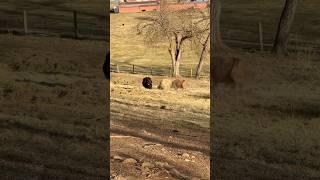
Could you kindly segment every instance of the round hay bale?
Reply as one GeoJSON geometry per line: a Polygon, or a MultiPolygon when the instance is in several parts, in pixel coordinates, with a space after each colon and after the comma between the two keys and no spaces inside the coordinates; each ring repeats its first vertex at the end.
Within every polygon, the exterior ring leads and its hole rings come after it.
{"type": "Polygon", "coordinates": [[[158,87],[158,89],[165,90],[167,90],[171,88],[172,84],[172,80],[168,79],[162,79],[159,84],[158,87]]]}
{"type": "Polygon", "coordinates": [[[143,78],[142,84],[145,88],[150,89],[152,89],[152,81],[150,77],[147,77],[143,78]]]}

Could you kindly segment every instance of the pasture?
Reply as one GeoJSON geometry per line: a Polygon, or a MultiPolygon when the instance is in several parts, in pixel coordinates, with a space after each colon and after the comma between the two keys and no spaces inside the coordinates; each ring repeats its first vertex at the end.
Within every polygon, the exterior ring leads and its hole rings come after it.
{"type": "Polygon", "coordinates": [[[101,0],[85,1],[75,0],[77,1],[66,1],[60,0],[56,1],[50,0],[29,0],[23,1],[13,0],[14,1],[5,0],[0,2],[0,33],[7,33],[9,32],[17,34],[24,34],[24,10],[26,10],[26,20],[28,34],[35,34],[45,36],[53,36],[67,38],[74,38],[74,22],[73,11],[77,11],[77,22],[79,37],[83,39],[87,38],[101,40],[109,39],[109,34],[106,29],[109,29],[109,25],[107,13],[107,2],[101,0]]]}
{"type": "MultiPolygon", "coordinates": [[[[242,42],[250,42],[259,43],[259,29],[258,25],[259,21],[263,24],[263,29],[264,42],[268,44],[272,43],[276,33],[276,30],[283,6],[285,1],[272,0],[268,1],[255,1],[245,0],[241,1],[237,0],[227,0],[222,2],[221,23],[221,31],[223,39],[234,47],[253,47],[244,44],[240,44],[233,41],[236,40],[242,42]]],[[[320,6],[319,1],[315,0],[305,0],[299,2],[290,38],[290,47],[293,51],[301,46],[311,47],[319,50],[320,35],[318,30],[320,22],[318,7],[320,6]]]]}
{"type": "Polygon", "coordinates": [[[208,78],[209,72],[209,57],[205,62],[203,73],[207,77],[197,81],[189,77],[191,68],[195,72],[199,57],[189,43],[182,55],[181,66],[181,74],[187,82],[187,88],[182,90],[160,90],[156,88],[161,79],[168,78],[171,61],[168,51],[168,44],[165,40],[159,42],[155,47],[144,43],[143,38],[137,34],[136,25],[147,20],[150,12],[136,13],[111,14],[110,32],[111,40],[110,48],[111,56],[111,64],[118,65],[121,73],[111,73],[111,174],[113,178],[126,177],[135,177],[139,179],[172,179],[193,178],[209,179],[210,172],[209,159],[209,133],[210,91],[208,78]],[[145,89],[142,85],[142,79],[147,76],[151,76],[153,83],[153,90],[145,89]],[[130,164],[125,162],[132,157],[137,162],[130,164]],[[135,65],[137,73],[132,74],[132,65],[135,65]],[[145,168],[145,163],[153,165],[145,168]],[[151,66],[153,74],[149,73],[151,66]]]}
{"type": "Polygon", "coordinates": [[[317,8],[319,2],[311,0],[300,1],[290,38],[290,49],[293,50],[288,57],[276,57],[268,52],[260,53],[255,49],[249,53],[246,49],[251,47],[245,44],[234,43],[234,40],[242,42],[259,42],[258,21],[262,22],[264,30],[264,39],[266,43],[272,43],[274,37],[284,1],[266,1],[260,2],[229,0],[222,2],[221,27],[222,37],[226,44],[233,48],[234,52],[230,52],[231,55],[242,59],[246,68],[250,70],[250,75],[241,92],[236,92],[222,86],[218,88],[213,114],[213,129],[214,135],[213,139],[215,171],[217,179],[233,179],[239,177],[245,177],[249,179],[311,179],[320,177],[320,170],[319,131],[320,105],[318,101],[320,97],[320,70],[319,54],[315,51],[319,50],[319,40],[320,36],[317,30],[319,18],[317,8]],[[299,53],[294,51],[300,49],[299,53]]]}
{"type": "MultiPolygon", "coordinates": [[[[110,33],[111,41],[110,45],[111,53],[111,64],[119,64],[121,72],[121,65],[124,69],[128,69],[128,65],[132,65],[132,64],[145,67],[142,71],[148,75],[150,71],[150,67],[152,67],[155,74],[168,75],[170,70],[168,70],[171,66],[171,60],[170,56],[168,52],[168,42],[165,40],[161,42],[154,46],[150,46],[144,43],[142,36],[138,36],[136,27],[139,23],[148,21],[148,16],[153,12],[145,12],[141,13],[127,13],[111,14],[110,21],[110,33]]],[[[200,52],[188,43],[183,53],[181,61],[181,69],[182,75],[186,76],[190,76],[190,69],[192,69],[195,75],[197,65],[199,60],[199,56],[200,52]]],[[[208,78],[209,72],[209,57],[206,58],[202,73],[202,74],[208,78]]],[[[130,71],[129,69],[124,72],[130,71]]]]}
{"type": "Polygon", "coordinates": [[[244,64],[250,71],[250,76],[245,83],[241,91],[235,91],[223,86],[218,87],[217,92],[217,96],[212,114],[214,135],[213,139],[215,170],[217,179],[232,179],[238,177],[244,177],[252,179],[307,179],[320,177],[320,153],[319,149],[320,141],[319,127],[320,109],[319,98],[320,82],[319,67],[320,69],[319,55],[315,54],[301,54],[284,58],[276,58],[272,55],[268,54],[261,56],[261,54],[246,53],[239,51],[231,55],[241,58],[244,64]]]}
{"type": "Polygon", "coordinates": [[[98,0],[85,1],[81,0],[72,1],[34,0],[2,0],[0,6],[0,89],[0,179],[94,179],[107,179],[107,165],[108,159],[106,151],[108,142],[107,132],[104,128],[107,122],[105,97],[107,84],[101,70],[107,47],[103,41],[79,41],[54,37],[47,37],[47,34],[55,33],[62,37],[72,33],[72,10],[79,11],[79,24],[82,28],[82,33],[87,35],[94,34],[105,36],[105,22],[105,14],[104,1],[98,0]],[[13,35],[14,31],[23,30],[23,9],[28,10],[28,26],[30,31],[40,31],[44,35],[38,37],[13,35]]]}
{"type": "Polygon", "coordinates": [[[209,161],[209,134],[210,130],[209,123],[209,105],[210,99],[209,84],[208,80],[202,80],[198,81],[191,79],[187,79],[188,85],[187,89],[181,90],[160,90],[155,87],[163,77],[152,76],[154,89],[145,89],[141,83],[144,76],[119,73],[113,73],[111,82],[111,175],[115,178],[122,176],[126,177],[131,176],[141,179],[145,178],[150,179],[174,179],[189,178],[193,177],[197,178],[208,179],[210,174],[209,161]],[[132,164],[125,163],[125,159],[134,158],[137,162],[132,164]],[[146,169],[143,165],[147,163],[152,165],[146,169]]]}
{"type": "Polygon", "coordinates": [[[50,178],[57,179],[65,178],[74,179],[89,179],[106,178],[107,156],[106,151],[108,142],[107,132],[104,128],[107,122],[105,101],[106,85],[101,69],[106,48],[104,42],[86,41],[79,41],[55,38],[14,36],[10,35],[0,35],[0,54],[1,58],[0,65],[0,129],[0,178],[11,177],[29,179],[39,178],[44,179],[50,178]],[[67,52],[66,49],[73,49],[67,52]]]}

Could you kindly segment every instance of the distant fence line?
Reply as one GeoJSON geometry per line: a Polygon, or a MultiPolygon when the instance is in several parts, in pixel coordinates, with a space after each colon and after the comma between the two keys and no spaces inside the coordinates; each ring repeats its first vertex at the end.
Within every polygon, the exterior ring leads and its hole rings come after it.
{"type": "MultiPolygon", "coordinates": [[[[252,42],[244,40],[240,38],[235,39],[235,38],[223,36],[222,35],[223,41],[232,46],[239,47],[245,49],[255,49],[260,51],[263,52],[266,50],[271,50],[273,46],[273,40],[270,39],[266,40],[265,35],[266,34],[263,30],[263,25],[261,21],[260,20],[257,24],[258,34],[257,32],[257,37],[258,37],[256,42],[252,42]]],[[[303,40],[298,39],[293,34],[289,40],[288,49],[290,51],[305,51],[307,47],[308,48],[312,48],[312,51],[316,53],[320,53],[320,42],[316,42],[303,40]]],[[[238,35],[239,38],[242,35],[238,35]]],[[[269,35],[270,37],[270,32],[269,35]]]]}
{"type": "MultiPolygon", "coordinates": [[[[170,67],[166,68],[162,67],[157,67],[148,66],[150,67],[132,64],[120,63],[110,63],[110,70],[111,72],[120,73],[142,74],[154,76],[166,76],[171,77],[172,73],[172,68],[170,67]]],[[[196,74],[196,69],[192,68],[186,68],[180,67],[180,75],[183,77],[187,77],[194,78],[196,74]]],[[[200,73],[200,78],[207,79],[208,79],[210,75],[208,72],[202,71],[201,75],[200,73]]]]}
{"type": "Polygon", "coordinates": [[[19,13],[15,13],[15,15],[7,15],[11,12],[0,12],[1,13],[10,17],[4,19],[0,19],[0,33],[11,33],[21,35],[31,35],[52,36],[56,36],[69,38],[82,39],[87,39],[102,40],[107,41],[109,36],[109,25],[107,21],[107,16],[91,15],[84,13],[76,11],[68,11],[50,10],[46,13],[42,12],[41,13],[30,10],[25,9],[19,13]]]}

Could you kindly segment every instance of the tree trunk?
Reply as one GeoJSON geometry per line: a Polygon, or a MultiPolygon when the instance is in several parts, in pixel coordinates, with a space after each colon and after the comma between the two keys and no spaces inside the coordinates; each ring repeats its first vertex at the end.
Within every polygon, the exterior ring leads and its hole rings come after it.
{"type": "Polygon", "coordinates": [[[179,77],[180,75],[180,70],[179,72],[180,66],[180,62],[178,61],[176,61],[175,66],[175,72],[174,77],[179,77]]]}
{"type": "Polygon", "coordinates": [[[220,28],[221,12],[221,4],[220,0],[215,0],[215,4],[214,7],[211,8],[212,13],[213,11],[211,22],[212,20],[211,25],[212,23],[211,29],[213,33],[213,39],[212,43],[214,43],[214,46],[210,46],[213,48],[213,53],[218,54],[216,53],[220,53],[223,49],[227,49],[227,46],[223,44],[221,36],[220,28]]]}
{"type": "Polygon", "coordinates": [[[182,54],[182,49],[183,51],[181,38],[177,37],[179,36],[174,36],[176,37],[173,37],[170,44],[169,53],[171,57],[172,63],[172,70],[173,68],[172,75],[174,77],[179,77],[180,75],[180,61],[182,54]]]}
{"type": "Polygon", "coordinates": [[[201,53],[199,62],[197,68],[196,73],[196,77],[194,78],[198,79],[200,78],[200,74],[202,69],[205,57],[205,53],[207,49],[208,44],[210,36],[210,33],[209,33],[205,41],[205,44],[203,46],[202,51],[201,53]]]}
{"type": "Polygon", "coordinates": [[[291,27],[294,19],[294,15],[295,15],[298,2],[298,0],[286,0],[285,5],[282,12],[278,25],[277,33],[275,39],[273,47],[273,53],[281,55],[287,55],[287,48],[289,37],[291,27]]]}

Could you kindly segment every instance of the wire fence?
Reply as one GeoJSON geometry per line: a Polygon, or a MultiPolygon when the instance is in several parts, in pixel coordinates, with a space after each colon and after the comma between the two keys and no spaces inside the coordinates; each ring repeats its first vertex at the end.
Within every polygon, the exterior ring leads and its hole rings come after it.
{"type": "Polygon", "coordinates": [[[16,11],[0,10],[0,16],[3,16],[0,19],[0,33],[9,33],[25,35],[37,35],[52,36],[67,37],[72,38],[83,39],[108,40],[109,34],[109,21],[107,21],[108,16],[97,15],[83,12],[62,10],[26,10],[16,11]]]}
{"type": "MultiPolygon", "coordinates": [[[[264,29],[265,24],[264,24],[260,21],[256,23],[256,30],[254,33],[250,32],[248,32],[245,34],[242,30],[241,32],[233,29],[228,29],[224,28],[223,30],[224,34],[222,36],[223,41],[229,46],[239,48],[252,50],[257,51],[271,51],[273,44],[275,34],[270,32],[266,32],[264,29]],[[252,39],[256,39],[256,41],[252,41],[252,39]],[[252,37],[256,37],[257,38],[252,38],[252,37]]],[[[320,53],[320,40],[316,40],[312,41],[308,40],[304,40],[301,36],[297,35],[298,34],[291,33],[288,44],[288,50],[292,52],[298,52],[305,51],[307,47],[308,48],[312,48],[312,51],[316,53],[320,53]]]]}
{"type": "MultiPolygon", "coordinates": [[[[164,68],[166,67],[160,67],[144,66],[132,64],[120,63],[111,63],[110,66],[110,71],[116,73],[122,73],[141,74],[155,76],[166,76],[171,77],[172,73],[172,68],[170,67],[164,68]]],[[[182,77],[195,78],[196,74],[196,66],[193,67],[195,68],[182,67],[181,65],[180,70],[180,74],[182,77]]],[[[208,68],[204,68],[200,74],[200,79],[209,79],[210,75],[209,69],[208,68]]]]}

